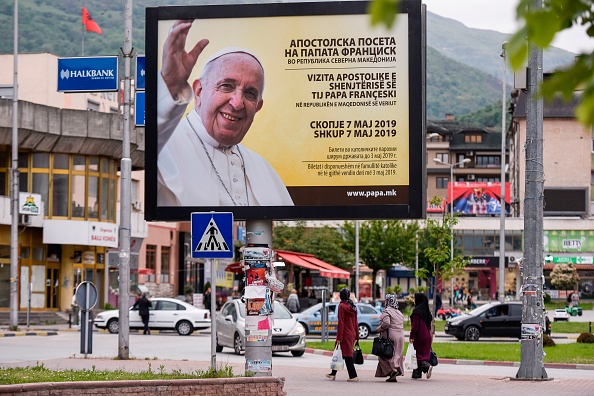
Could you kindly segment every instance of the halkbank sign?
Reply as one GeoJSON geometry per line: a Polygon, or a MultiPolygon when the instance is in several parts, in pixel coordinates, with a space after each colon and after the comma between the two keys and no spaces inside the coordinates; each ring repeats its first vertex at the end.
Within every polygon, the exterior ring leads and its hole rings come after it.
{"type": "Polygon", "coordinates": [[[58,92],[109,92],[118,90],[118,56],[104,56],[102,57],[84,57],[58,58],[58,92]]]}

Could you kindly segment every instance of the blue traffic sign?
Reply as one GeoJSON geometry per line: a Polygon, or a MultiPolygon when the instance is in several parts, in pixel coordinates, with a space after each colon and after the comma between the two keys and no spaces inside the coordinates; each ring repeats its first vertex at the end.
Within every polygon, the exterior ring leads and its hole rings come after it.
{"type": "Polygon", "coordinates": [[[135,94],[135,126],[145,126],[145,91],[137,91],[135,94]]]}
{"type": "Polygon", "coordinates": [[[86,57],[58,58],[58,92],[103,92],[118,91],[118,56],[109,56],[107,57],[86,57]]]}
{"type": "Polygon", "coordinates": [[[234,254],[233,243],[233,213],[229,212],[196,212],[191,214],[191,236],[192,258],[233,258],[234,254]]]}
{"type": "Polygon", "coordinates": [[[145,88],[145,77],[146,73],[145,60],[145,56],[143,55],[137,55],[136,60],[136,71],[135,88],[138,90],[144,90],[145,88]]]}

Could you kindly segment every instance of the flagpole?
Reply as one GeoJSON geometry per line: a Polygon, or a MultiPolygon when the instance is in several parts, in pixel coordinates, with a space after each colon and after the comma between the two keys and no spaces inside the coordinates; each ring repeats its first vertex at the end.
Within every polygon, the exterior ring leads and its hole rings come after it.
{"type": "Polygon", "coordinates": [[[84,47],[85,30],[85,26],[86,25],[82,24],[82,30],[81,34],[82,38],[82,56],[84,56],[84,52],[85,46],[84,47]]]}

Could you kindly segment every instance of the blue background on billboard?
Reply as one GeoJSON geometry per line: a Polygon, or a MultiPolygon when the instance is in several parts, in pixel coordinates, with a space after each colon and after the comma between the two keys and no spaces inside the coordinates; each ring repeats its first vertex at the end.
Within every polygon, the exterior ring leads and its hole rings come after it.
{"type": "Polygon", "coordinates": [[[58,58],[58,92],[106,92],[118,90],[118,56],[111,57],[86,57],[58,58]],[[92,71],[100,71],[109,75],[99,77],[87,77],[85,76],[92,71]],[[79,77],[73,76],[73,73],[79,73],[85,77],[79,77]]]}
{"type": "Polygon", "coordinates": [[[135,126],[145,126],[145,91],[135,92],[135,126]]]}
{"type": "Polygon", "coordinates": [[[145,56],[143,55],[138,55],[136,58],[136,73],[135,88],[138,90],[144,90],[145,88],[145,77],[146,73],[145,60],[145,56]]]}
{"type": "Polygon", "coordinates": [[[229,212],[195,212],[191,214],[191,238],[192,258],[233,258],[234,254],[233,235],[233,213],[229,212]],[[214,237],[222,237],[228,248],[228,251],[196,251],[196,247],[209,228],[211,219],[213,218],[220,232],[220,235],[213,234],[214,237]]]}

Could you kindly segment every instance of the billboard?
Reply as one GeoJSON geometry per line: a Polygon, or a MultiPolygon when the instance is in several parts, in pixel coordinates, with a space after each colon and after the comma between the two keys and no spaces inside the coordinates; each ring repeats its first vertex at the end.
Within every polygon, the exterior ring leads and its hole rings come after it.
{"type": "Polygon", "coordinates": [[[425,205],[424,172],[424,135],[422,129],[422,86],[423,74],[421,0],[400,1],[401,9],[392,28],[371,26],[367,2],[325,2],[169,7],[147,8],[146,67],[146,220],[187,220],[192,212],[221,211],[233,212],[235,219],[334,219],[423,218],[425,205]]]}
{"type": "MultiPolygon", "coordinates": [[[[454,212],[463,215],[499,215],[501,208],[500,200],[501,194],[501,182],[454,182],[453,187],[448,182],[448,188],[449,202],[453,202],[451,194],[453,193],[453,198],[454,212]]],[[[510,210],[510,183],[507,182],[505,188],[505,214],[509,214],[510,210]]]]}

